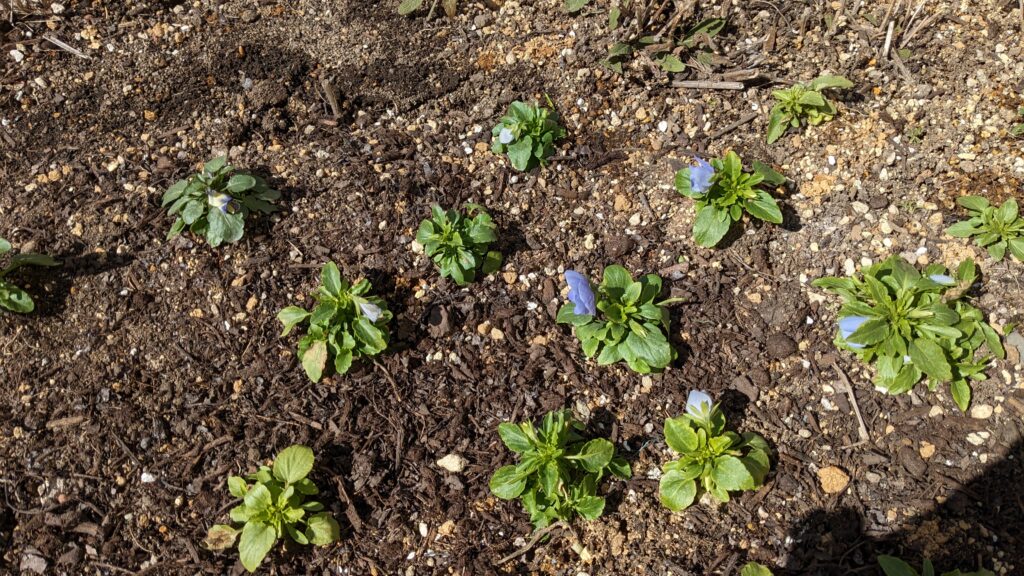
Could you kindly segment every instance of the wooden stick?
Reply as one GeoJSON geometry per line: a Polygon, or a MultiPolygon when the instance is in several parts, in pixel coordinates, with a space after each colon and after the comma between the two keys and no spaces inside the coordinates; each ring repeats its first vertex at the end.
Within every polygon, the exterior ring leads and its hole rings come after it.
{"type": "Polygon", "coordinates": [[[540,530],[536,531],[531,539],[526,545],[515,552],[499,560],[495,565],[500,565],[512,560],[526,553],[543,537],[553,531],[559,529],[569,529],[568,525],[562,521],[558,521],[540,530]]]}
{"type": "Polygon", "coordinates": [[[850,381],[848,377],[843,370],[839,367],[837,363],[833,362],[831,366],[837,374],[846,394],[849,398],[854,409],[854,412],[858,422],[858,435],[861,441],[851,446],[868,442],[870,439],[870,435],[864,421],[850,381]]]}
{"type": "Polygon", "coordinates": [[[741,90],[746,87],[742,82],[726,81],[676,81],[672,82],[672,87],[694,89],[711,89],[734,90],[741,90]]]}

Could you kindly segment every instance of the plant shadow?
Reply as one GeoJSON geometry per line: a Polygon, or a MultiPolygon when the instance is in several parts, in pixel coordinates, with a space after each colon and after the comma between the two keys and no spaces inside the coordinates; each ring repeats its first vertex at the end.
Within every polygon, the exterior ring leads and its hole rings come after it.
{"type": "Polygon", "coordinates": [[[67,253],[53,256],[61,264],[51,267],[25,266],[16,270],[9,278],[17,285],[28,292],[35,302],[36,308],[32,314],[44,318],[51,318],[60,314],[66,309],[67,301],[76,279],[89,276],[93,276],[124,267],[130,264],[135,258],[130,255],[119,255],[106,253],[67,253]]]}

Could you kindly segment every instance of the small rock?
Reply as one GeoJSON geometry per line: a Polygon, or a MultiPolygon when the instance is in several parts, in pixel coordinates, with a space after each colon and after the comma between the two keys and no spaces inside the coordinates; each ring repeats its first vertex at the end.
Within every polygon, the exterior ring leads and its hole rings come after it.
{"type": "Polygon", "coordinates": [[[17,63],[21,63],[24,58],[24,54],[20,51],[16,49],[12,49],[9,53],[13,60],[17,63]]]}
{"type": "Polygon", "coordinates": [[[150,473],[146,472],[142,472],[140,479],[142,483],[152,483],[156,481],[156,477],[150,473]]]}
{"type": "Polygon", "coordinates": [[[759,396],[759,390],[746,375],[739,375],[732,382],[732,388],[742,393],[752,402],[756,402],[759,396]]]}
{"type": "Polygon", "coordinates": [[[449,454],[436,461],[437,466],[450,472],[459,473],[463,471],[468,462],[465,458],[457,454],[449,454]]]}
{"type": "Polygon", "coordinates": [[[619,194],[615,196],[614,203],[614,210],[618,212],[624,212],[629,210],[631,206],[629,199],[625,195],[619,194]]]}
{"type": "Polygon", "coordinates": [[[437,531],[440,536],[448,536],[454,533],[456,527],[454,521],[448,520],[439,526],[437,531]]]}
{"type": "Polygon", "coordinates": [[[979,404],[981,405],[976,405],[971,408],[969,414],[971,418],[978,419],[986,419],[992,416],[993,412],[993,406],[986,404],[979,404]]]}
{"type": "Polygon", "coordinates": [[[635,246],[635,242],[628,236],[622,235],[608,238],[604,242],[606,254],[611,258],[618,258],[631,252],[635,246]]]}
{"type": "Polygon", "coordinates": [[[1006,337],[1006,343],[1017,350],[1017,354],[1018,358],[1024,359],[1024,335],[1019,330],[1015,330],[1006,337]]]}
{"type": "Polygon", "coordinates": [[[936,449],[935,445],[927,441],[921,441],[920,445],[919,452],[922,458],[927,459],[931,458],[935,453],[936,449]]]}
{"type": "Polygon", "coordinates": [[[766,345],[767,351],[769,356],[775,359],[781,359],[789,356],[797,351],[797,344],[792,338],[785,334],[781,333],[776,333],[769,337],[766,345]]]}
{"type": "Polygon", "coordinates": [[[928,417],[933,418],[940,416],[944,413],[944,409],[940,406],[933,406],[928,413],[928,417]]]}
{"type": "Polygon", "coordinates": [[[842,469],[834,466],[830,466],[820,469],[818,473],[819,480],[825,493],[831,494],[835,494],[843,492],[849,484],[850,478],[842,469]]]}
{"type": "Polygon", "coordinates": [[[903,446],[899,451],[897,455],[900,463],[907,471],[911,476],[916,478],[921,477],[927,472],[927,464],[917,452],[909,446],[903,446]]]}
{"type": "Polygon", "coordinates": [[[980,446],[985,443],[985,439],[979,434],[975,432],[971,432],[973,433],[968,434],[966,438],[967,442],[975,446],[980,446]]]}
{"type": "Polygon", "coordinates": [[[492,340],[499,341],[504,340],[504,332],[497,328],[492,328],[489,334],[492,340]]]}
{"type": "Polygon", "coordinates": [[[29,572],[33,572],[39,574],[44,574],[46,571],[48,563],[45,559],[38,555],[29,553],[22,556],[19,567],[22,573],[29,572]]]}

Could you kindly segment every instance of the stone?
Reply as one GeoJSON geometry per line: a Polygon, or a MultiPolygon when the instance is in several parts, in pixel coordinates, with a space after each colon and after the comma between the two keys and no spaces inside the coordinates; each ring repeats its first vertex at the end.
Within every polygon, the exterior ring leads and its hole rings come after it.
{"type": "Polygon", "coordinates": [[[993,406],[986,404],[980,404],[972,407],[969,412],[970,417],[976,419],[986,419],[991,417],[993,413],[993,406]]]}
{"type": "Polygon", "coordinates": [[[746,375],[740,375],[733,379],[732,384],[732,388],[742,393],[752,402],[756,402],[759,397],[759,390],[746,375]]]}
{"type": "Polygon", "coordinates": [[[837,494],[843,492],[849,484],[850,478],[842,469],[834,466],[829,466],[818,470],[818,475],[822,488],[826,494],[837,494]]]}
{"type": "Polygon", "coordinates": [[[786,358],[797,351],[797,343],[789,336],[782,333],[777,333],[770,336],[767,341],[766,346],[768,354],[771,358],[778,359],[786,358]]]}
{"type": "Polygon", "coordinates": [[[465,458],[460,455],[452,453],[454,454],[449,454],[436,461],[436,465],[441,468],[450,472],[459,473],[463,471],[468,462],[465,458]]]}
{"type": "Polygon", "coordinates": [[[899,451],[897,456],[900,463],[912,477],[918,478],[923,476],[927,470],[927,464],[916,450],[909,446],[903,446],[899,451]]]}

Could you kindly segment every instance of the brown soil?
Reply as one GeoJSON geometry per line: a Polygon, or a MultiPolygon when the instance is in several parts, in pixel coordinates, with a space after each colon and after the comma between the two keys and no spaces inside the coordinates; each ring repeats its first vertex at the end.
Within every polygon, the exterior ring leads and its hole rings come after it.
{"type": "Polygon", "coordinates": [[[208,526],[227,519],[226,475],[252,469],[288,444],[308,443],[317,454],[314,478],[342,526],[342,541],[325,549],[274,550],[263,571],[276,574],[735,574],[746,561],[757,560],[784,574],[873,574],[875,553],[930,556],[941,571],[983,565],[1005,574],[1024,574],[1024,505],[1019,495],[1024,397],[1017,349],[975,387],[976,419],[959,413],[945,391],[888,397],[873,391],[869,371],[833,346],[835,300],[809,288],[809,279],[894,253],[950,264],[972,255],[986,274],[977,300],[997,326],[1024,321],[1020,263],[989,261],[981,250],[941,233],[959,214],[953,202],[961,193],[1020,198],[1024,159],[1005,131],[1015,118],[1023,72],[1016,1],[928,2],[917,17],[904,1],[892,15],[905,64],[881,58],[887,2],[696,2],[690,21],[722,14],[730,24],[716,40],[714,74],[755,67],[761,75],[745,91],[683,91],[638,61],[617,78],[598,65],[610,43],[603,3],[570,17],[553,0],[461,3],[458,18],[398,17],[393,3],[364,0],[62,2],[59,15],[48,7],[3,19],[0,85],[0,233],[19,247],[58,256],[63,267],[18,273],[40,306],[35,316],[0,315],[0,569],[11,574],[233,574],[242,571],[233,553],[211,554],[200,546],[208,526]],[[609,506],[601,520],[575,526],[593,561],[583,562],[563,533],[515,560],[496,564],[530,537],[530,526],[519,506],[492,498],[486,480],[511,457],[497,438],[496,425],[568,406],[616,443],[633,463],[634,479],[607,483],[609,506]],[[616,261],[637,272],[661,272],[671,293],[688,301],[673,308],[673,336],[681,357],[665,374],[649,377],[585,362],[570,331],[555,324],[563,266],[595,272],[616,261]],[[675,515],[658,506],[656,469],[670,456],[661,434],[663,418],[678,414],[695,386],[721,397],[731,427],[763,433],[776,452],[767,486],[720,507],[705,503],[675,515]],[[392,348],[378,361],[316,385],[307,381],[274,315],[287,304],[303,304],[328,258],[352,278],[367,276],[396,313],[392,348]],[[701,250],[689,239],[693,205],[670,190],[672,174],[693,152],[720,154],[729,149],[773,165],[789,177],[783,227],[749,225],[722,249],[701,250]],[[224,152],[286,193],[281,214],[250,224],[243,242],[215,251],[187,235],[168,243],[160,193],[203,161],[224,152]],[[442,280],[410,242],[432,201],[451,206],[472,200],[487,205],[501,228],[502,272],[466,290],[442,280]],[[517,175],[488,150],[490,129],[512,99],[537,99],[549,94],[571,132],[549,170],[517,175]],[[842,114],[832,123],[764,145],[772,82],[810,80],[825,70],[852,78],[858,87],[836,95],[842,114]],[[847,491],[826,495],[816,472],[835,465],[852,477],[847,491]],[[837,369],[849,377],[871,438],[859,442],[857,420],[837,369]],[[462,473],[445,472],[434,461],[453,452],[470,461],[462,473]],[[84,59],[44,40],[46,34],[70,44],[84,59]],[[721,133],[756,107],[756,119],[721,133]],[[325,84],[338,95],[337,112],[327,103],[325,84]],[[933,20],[903,43],[914,22],[933,20]]]}

